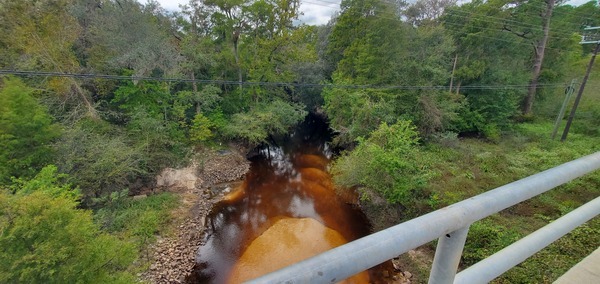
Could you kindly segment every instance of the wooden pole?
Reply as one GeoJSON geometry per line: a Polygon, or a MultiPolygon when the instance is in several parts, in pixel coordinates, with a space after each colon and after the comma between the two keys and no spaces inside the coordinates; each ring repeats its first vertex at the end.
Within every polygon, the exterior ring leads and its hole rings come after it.
{"type": "Polygon", "coordinates": [[[574,85],[577,79],[573,79],[570,84],[565,91],[565,98],[558,115],[555,124],[551,137],[554,140],[556,136],[559,127],[564,116],[565,110],[566,112],[566,107],[574,91],[574,85]]]}
{"type": "Polygon", "coordinates": [[[576,98],[573,106],[563,133],[560,141],[565,141],[567,137],[571,125],[577,108],[581,98],[587,81],[597,54],[600,49],[600,42],[598,42],[587,68],[586,73],[581,84],[576,98]]]}
{"type": "Polygon", "coordinates": [[[449,88],[449,92],[452,93],[452,91],[454,75],[457,63],[458,55],[459,54],[456,54],[454,59],[453,68],[452,70],[450,84],[449,88]]]}

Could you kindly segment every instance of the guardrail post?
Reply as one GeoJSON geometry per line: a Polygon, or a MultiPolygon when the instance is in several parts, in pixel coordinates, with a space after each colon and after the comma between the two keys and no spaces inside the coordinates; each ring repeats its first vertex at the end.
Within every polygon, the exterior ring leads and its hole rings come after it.
{"type": "Polygon", "coordinates": [[[509,207],[543,193],[555,187],[596,170],[600,169],[600,151],[592,154],[511,183],[454,204],[346,244],[282,269],[260,277],[248,282],[257,284],[268,283],[315,283],[339,281],[429,242],[442,235],[439,241],[429,283],[453,283],[466,238],[468,227],[475,222],[509,207]]]}
{"type": "Polygon", "coordinates": [[[448,234],[444,235],[439,238],[430,275],[428,283],[431,284],[447,283],[452,284],[454,280],[460,260],[466,239],[469,227],[464,227],[448,234]]]}

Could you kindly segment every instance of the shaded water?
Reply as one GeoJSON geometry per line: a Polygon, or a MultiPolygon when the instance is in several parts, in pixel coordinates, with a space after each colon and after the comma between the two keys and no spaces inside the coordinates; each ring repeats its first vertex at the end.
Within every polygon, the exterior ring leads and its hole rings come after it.
{"type": "MultiPolygon", "coordinates": [[[[335,192],[327,167],[332,154],[328,144],[331,134],[327,124],[319,116],[309,115],[293,134],[274,143],[279,145],[261,147],[254,150],[250,171],[241,185],[214,207],[207,221],[209,234],[204,245],[200,247],[194,272],[186,279],[191,283],[220,283],[237,282],[272,271],[368,234],[370,230],[368,221],[362,212],[354,205],[353,196],[339,197],[335,192]]],[[[359,278],[355,278],[356,282],[367,282],[368,275],[364,273],[359,278]]]]}

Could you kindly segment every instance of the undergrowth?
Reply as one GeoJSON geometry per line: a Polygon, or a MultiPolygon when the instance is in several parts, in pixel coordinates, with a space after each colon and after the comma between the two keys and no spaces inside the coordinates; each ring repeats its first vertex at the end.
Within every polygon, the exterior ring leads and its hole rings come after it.
{"type": "MultiPolygon", "coordinates": [[[[505,134],[501,140],[492,143],[476,139],[463,139],[449,146],[438,143],[424,146],[424,155],[429,156],[423,160],[434,161],[430,166],[431,178],[422,195],[429,198],[414,201],[412,211],[410,207],[406,212],[417,212],[403,217],[406,220],[446,206],[506,184],[526,177],[600,150],[600,138],[575,132],[570,133],[566,142],[550,139],[553,123],[540,121],[517,125],[510,134],[505,134]]],[[[596,171],[475,223],[471,226],[461,262],[461,270],[481,260],[598,196],[600,191],[600,171],[596,171]]],[[[568,234],[495,280],[496,283],[547,283],[553,281],[599,246],[600,242],[600,220],[596,218],[568,234]]],[[[419,275],[415,282],[426,281],[428,275],[419,275]]],[[[416,271],[429,270],[422,267],[408,267],[416,271]]],[[[428,244],[431,249],[435,244],[428,244]]]]}
{"type": "Polygon", "coordinates": [[[160,233],[165,233],[166,226],[172,220],[171,211],[180,203],[177,195],[170,193],[163,193],[149,196],[145,198],[136,200],[128,196],[127,190],[116,192],[106,198],[105,202],[106,206],[96,212],[94,216],[95,220],[101,227],[105,231],[117,236],[134,244],[139,253],[138,265],[143,264],[149,259],[148,245],[154,242],[156,236],[160,233]]]}

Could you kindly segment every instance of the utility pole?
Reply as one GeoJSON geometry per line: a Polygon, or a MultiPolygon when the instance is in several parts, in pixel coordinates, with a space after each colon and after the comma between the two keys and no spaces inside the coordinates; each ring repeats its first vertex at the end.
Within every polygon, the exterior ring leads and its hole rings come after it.
{"type": "MultiPolygon", "coordinates": [[[[590,73],[596,56],[600,50],[600,39],[599,34],[595,33],[588,37],[584,37],[580,44],[596,44],[596,47],[593,53],[587,68],[586,73],[580,86],[578,93],[571,111],[566,125],[561,138],[561,141],[565,141],[567,137],[569,131],[579,103],[581,98],[590,73]]],[[[600,26],[598,27],[588,27],[583,30],[585,31],[600,31],[600,26]]]]}
{"type": "Polygon", "coordinates": [[[451,75],[450,82],[449,93],[452,93],[453,83],[455,71],[457,63],[458,56],[458,52],[455,56],[454,60],[453,67],[451,75]]]}
{"type": "Polygon", "coordinates": [[[565,93],[565,98],[563,103],[561,107],[555,123],[553,131],[551,136],[552,140],[554,140],[556,136],[557,132],[565,113],[567,105],[575,89],[574,87],[576,80],[577,79],[573,79],[568,87],[566,88],[565,93]]]}

